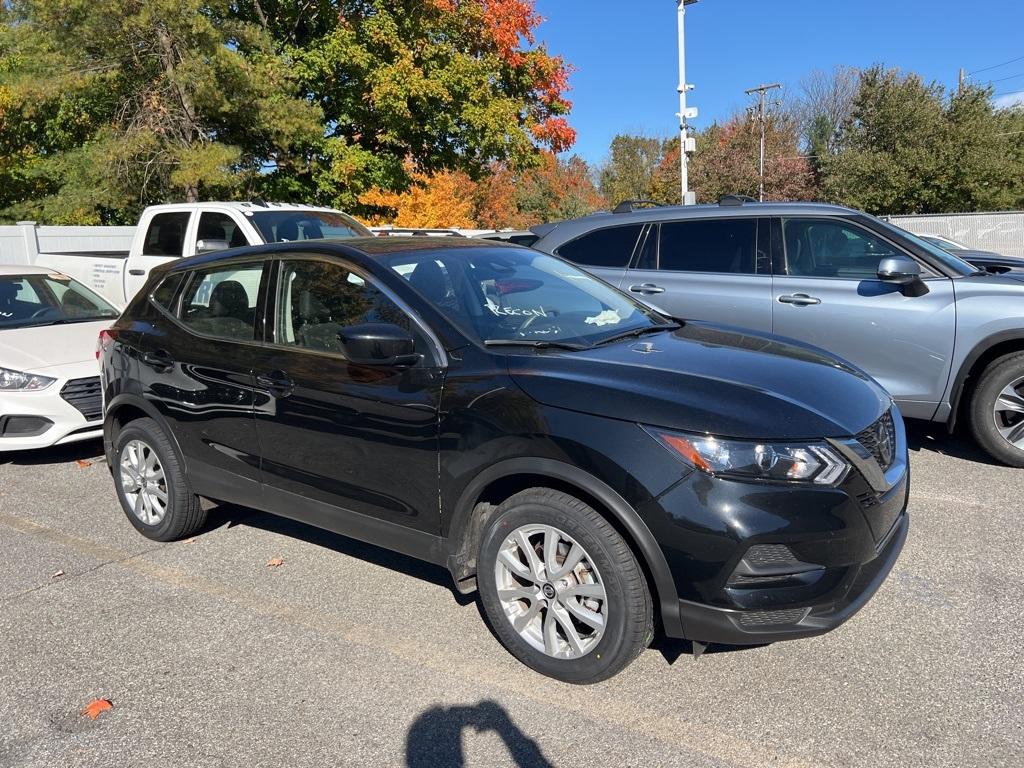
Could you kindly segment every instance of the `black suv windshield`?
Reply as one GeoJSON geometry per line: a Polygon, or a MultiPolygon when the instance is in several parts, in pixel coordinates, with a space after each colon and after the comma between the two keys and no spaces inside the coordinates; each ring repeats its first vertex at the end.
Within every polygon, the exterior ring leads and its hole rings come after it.
{"type": "Polygon", "coordinates": [[[385,262],[454,323],[484,344],[513,343],[542,346],[588,346],[631,332],[641,333],[672,325],[669,321],[603,282],[559,259],[527,249],[497,248],[467,248],[393,255],[385,262]]]}
{"type": "Polygon", "coordinates": [[[293,209],[262,211],[249,214],[251,220],[260,232],[264,242],[268,243],[333,238],[344,238],[372,236],[370,231],[354,219],[340,212],[293,209]]]}
{"type": "Polygon", "coordinates": [[[6,329],[83,322],[115,318],[120,314],[115,308],[86,287],[66,276],[56,273],[48,274],[10,275],[0,275],[0,329],[6,329]]]}

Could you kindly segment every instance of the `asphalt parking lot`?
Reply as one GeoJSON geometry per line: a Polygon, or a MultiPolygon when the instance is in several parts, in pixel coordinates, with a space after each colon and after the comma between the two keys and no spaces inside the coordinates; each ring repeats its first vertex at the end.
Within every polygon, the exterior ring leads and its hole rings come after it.
{"type": "Polygon", "coordinates": [[[991,465],[968,441],[917,426],[911,428],[913,477],[910,538],[894,573],[866,609],[839,630],[821,638],[744,650],[713,649],[695,661],[686,643],[660,641],[620,676],[591,688],[572,687],[542,677],[515,662],[490,635],[474,599],[454,595],[442,570],[367,545],[241,508],[218,508],[205,531],[189,541],[158,545],[136,534],[118,507],[96,443],[30,454],[0,454],[0,766],[579,766],[1019,766],[1024,763],[1024,599],[1024,471],[991,465]],[[114,708],[91,720],[79,711],[96,697],[111,699],[114,708]]]}

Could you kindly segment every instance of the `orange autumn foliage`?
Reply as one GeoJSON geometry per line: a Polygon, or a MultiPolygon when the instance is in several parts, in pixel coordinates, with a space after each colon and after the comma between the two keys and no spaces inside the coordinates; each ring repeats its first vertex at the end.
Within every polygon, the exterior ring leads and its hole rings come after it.
{"type": "Polygon", "coordinates": [[[367,217],[371,225],[390,224],[400,227],[417,228],[430,228],[447,227],[470,228],[474,227],[473,212],[473,198],[474,182],[463,172],[447,171],[430,175],[419,173],[412,173],[413,183],[405,192],[396,192],[374,188],[361,195],[359,201],[362,205],[378,210],[377,214],[367,217]]]}

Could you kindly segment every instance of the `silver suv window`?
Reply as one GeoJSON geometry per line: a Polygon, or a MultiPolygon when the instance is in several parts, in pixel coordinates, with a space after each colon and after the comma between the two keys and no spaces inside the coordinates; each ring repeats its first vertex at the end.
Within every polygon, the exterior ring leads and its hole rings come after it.
{"type": "Polygon", "coordinates": [[[751,218],[722,219],[714,218],[685,220],[662,223],[660,228],[659,269],[665,271],[708,272],[734,274],[756,274],[757,219],[751,218]]]}
{"type": "Polygon", "coordinates": [[[783,220],[786,274],[811,277],[835,277],[861,280],[875,278],[881,259],[892,256],[904,255],[888,242],[854,225],[834,219],[791,218],[783,220]]]}
{"type": "Polygon", "coordinates": [[[557,248],[555,252],[560,256],[579,265],[598,268],[625,269],[631,259],[644,224],[609,227],[590,232],[557,248]]]}

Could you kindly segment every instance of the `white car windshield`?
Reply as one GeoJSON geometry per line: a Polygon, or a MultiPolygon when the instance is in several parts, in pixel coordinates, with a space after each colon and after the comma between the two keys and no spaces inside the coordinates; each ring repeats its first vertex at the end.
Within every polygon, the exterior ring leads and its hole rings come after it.
{"type": "Polygon", "coordinates": [[[486,345],[548,345],[588,347],[618,336],[675,327],[670,321],[603,282],[562,260],[527,249],[497,248],[455,248],[395,255],[387,260],[388,266],[408,281],[413,288],[458,326],[486,345]]]}
{"type": "Polygon", "coordinates": [[[81,284],[62,274],[44,274],[16,275],[0,275],[0,330],[4,329],[86,322],[116,318],[119,314],[118,310],[96,294],[81,284]]]}
{"type": "Polygon", "coordinates": [[[354,219],[340,212],[294,209],[252,212],[250,219],[260,232],[265,243],[284,242],[293,242],[301,240],[315,240],[331,238],[347,238],[373,236],[370,231],[354,219]]]}

